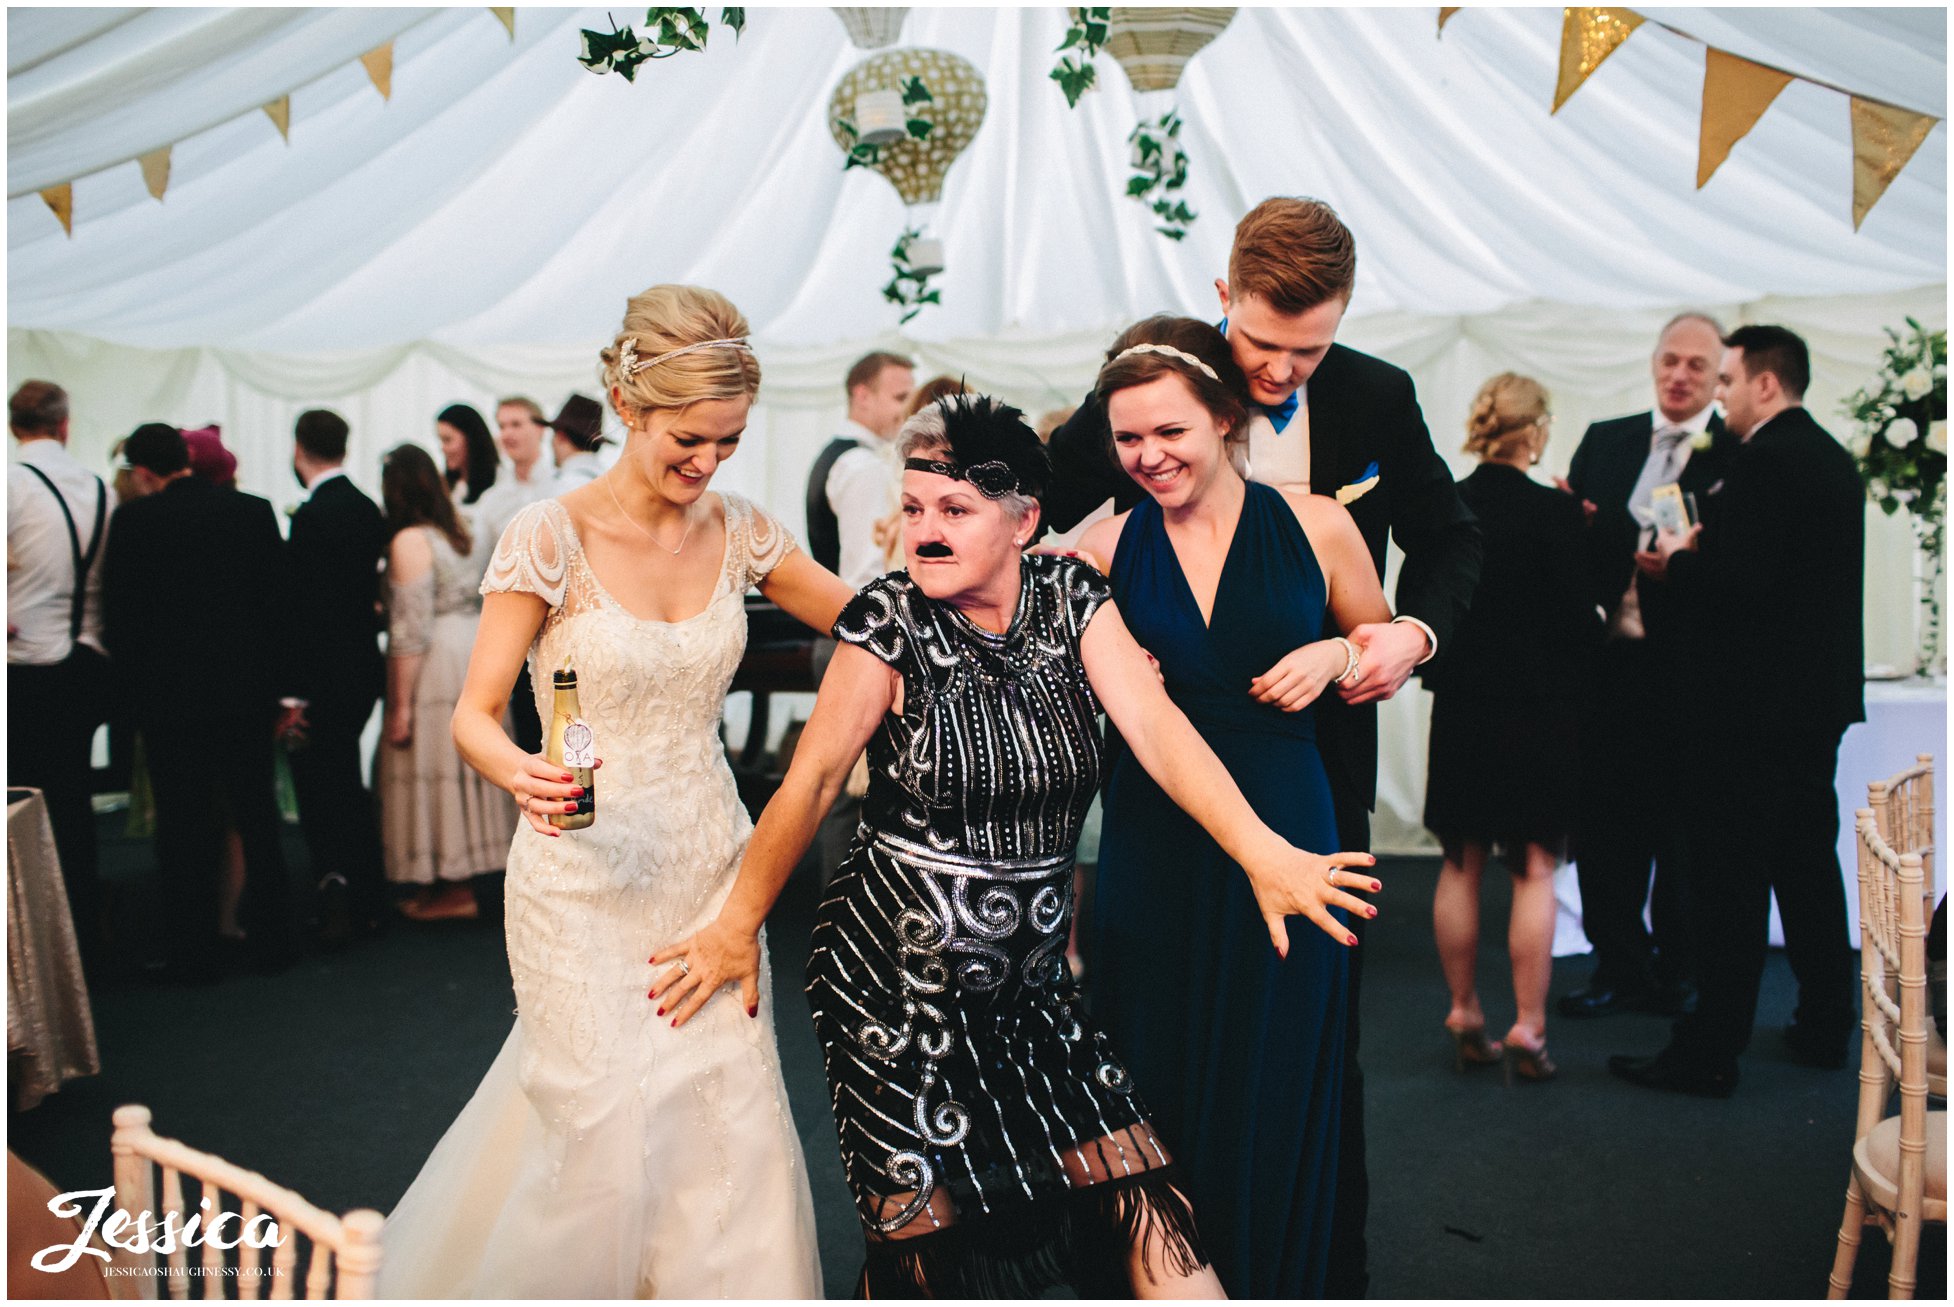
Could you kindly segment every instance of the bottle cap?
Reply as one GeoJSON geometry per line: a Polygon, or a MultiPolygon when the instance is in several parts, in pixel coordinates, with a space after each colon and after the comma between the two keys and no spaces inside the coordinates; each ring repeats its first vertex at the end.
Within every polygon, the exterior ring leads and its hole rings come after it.
{"type": "Polygon", "coordinates": [[[552,673],[553,681],[553,687],[557,689],[574,688],[577,684],[577,677],[574,669],[566,668],[557,670],[552,673]]]}

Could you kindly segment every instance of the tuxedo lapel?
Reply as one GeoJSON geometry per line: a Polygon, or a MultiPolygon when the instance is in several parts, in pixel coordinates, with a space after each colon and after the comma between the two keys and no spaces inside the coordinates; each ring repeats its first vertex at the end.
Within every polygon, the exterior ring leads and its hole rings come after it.
{"type": "Polygon", "coordinates": [[[1338,457],[1339,435],[1348,420],[1345,403],[1350,397],[1344,393],[1349,388],[1338,381],[1344,365],[1341,346],[1332,345],[1306,387],[1305,394],[1310,446],[1311,489],[1313,493],[1332,495],[1349,480],[1348,471],[1338,457]]]}

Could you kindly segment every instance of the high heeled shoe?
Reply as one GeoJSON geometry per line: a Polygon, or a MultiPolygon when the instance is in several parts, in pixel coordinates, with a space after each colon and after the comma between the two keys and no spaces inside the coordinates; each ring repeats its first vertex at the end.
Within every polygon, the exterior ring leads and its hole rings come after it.
{"type": "Polygon", "coordinates": [[[1455,1069],[1462,1073],[1474,1066],[1491,1065],[1501,1061],[1505,1047],[1500,1042],[1487,1039],[1483,1024],[1467,1027],[1455,1026],[1448,1021],[1444,1027],[1455,1043],[1455,1069]]]}
{"type": "Polygon", "coordinates": [[[1531,1048],[1510,1038],[1504,1042],[1504,1068],[1506,1083],[1510,1088],[1516,1078],[1542,1084],[1556,1077],[1558,1068],[1549,1055],[1544,1041],[1536,1048],[1531,1048]]]}

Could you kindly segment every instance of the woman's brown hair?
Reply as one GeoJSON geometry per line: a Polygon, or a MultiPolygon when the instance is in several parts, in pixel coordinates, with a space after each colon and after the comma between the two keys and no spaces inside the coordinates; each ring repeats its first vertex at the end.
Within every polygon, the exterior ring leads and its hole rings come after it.
{"type": "Polygon", "coordinates": [[[1116,392],[1148,383],[1170,373],[1181,378],[1222,429],[1227,443],[1244,444],[1247,438],[1250,397],[1247,382],[1235,360],[1225,337],[1211,324],[1192,318],[1161,313],[1138,322],[1123,332],[1110,348],[1096,384],[1096,395],[1102,405],[1116,392]],[[1198,359],[1214,372],[1214,376],[1178,357],[1152,352],[1124,354],[1137,345],[1162,345],[1198,359]]]}
{"type": "Polygon", "coordinates": [[[382,465],[383,504],[390,536],[410,527],[432,526],[439,530],[459,554],[469,554],[472,544],[471,534],[458,516],[444,478],[426,449],[412,443],[399,445],[385,455],[382,465]]]}

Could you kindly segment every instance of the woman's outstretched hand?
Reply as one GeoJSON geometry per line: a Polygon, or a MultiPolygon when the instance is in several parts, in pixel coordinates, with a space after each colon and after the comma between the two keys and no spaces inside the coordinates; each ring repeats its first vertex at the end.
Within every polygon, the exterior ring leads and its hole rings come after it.
{"type": "Polygon", "coordinates": [[[1357,938],[1328,911],[1339,906],[1368,919],[1377,917],[1377,908],[1345,891],[1378,892],[1382,884],[1369,874],[1376,860],[1368,853],[1346,852],[1318,855],[1291,847],[1265,867],[1247,869],[1252,889],[1278,955],[1285,958],[1289,949],[1286,916],[1303,915],[1340,944],[1354,946],[1357,938]]]}
{"type": "Polygon", "coordinates": [[[655,979],[647,997],[658,1002],[658,1016],[671,1015],[675,1029],[697,1014],[721,987],[737,981],[743,1006],[750,1017],[758,1016],[760,953],[757,932],[748,932],[717,919],[692,936],[657,952],[649,959],[652,966],[676,963],[655,979]]]}

